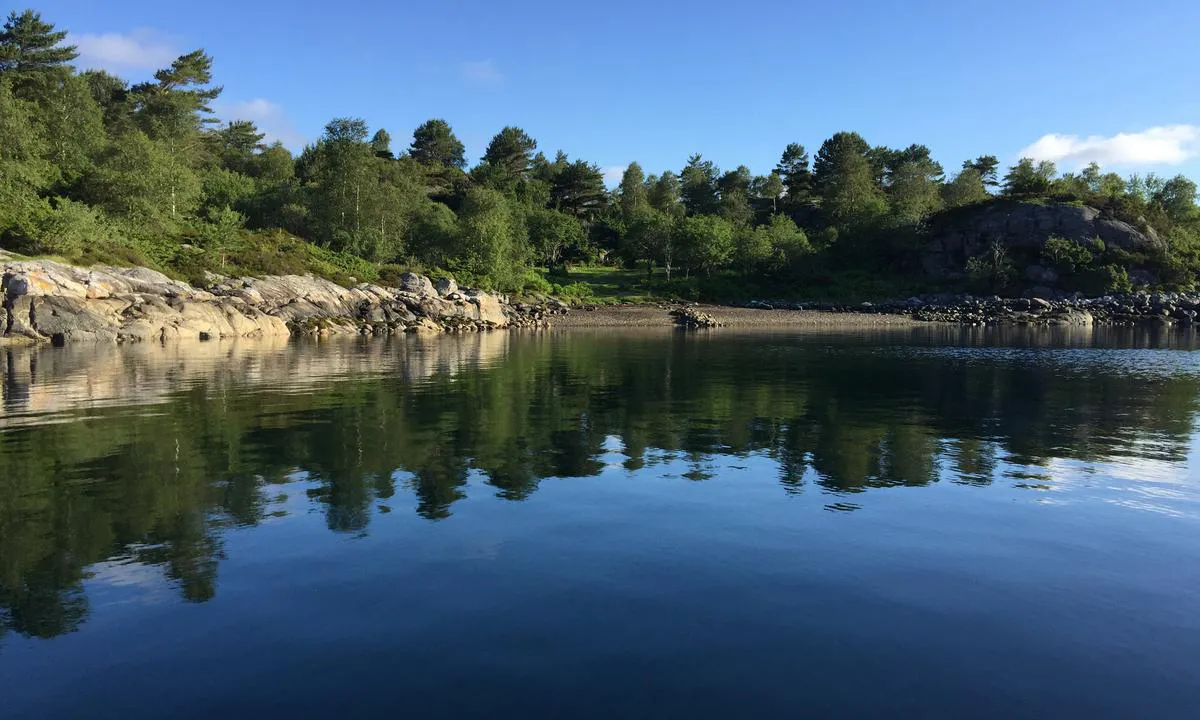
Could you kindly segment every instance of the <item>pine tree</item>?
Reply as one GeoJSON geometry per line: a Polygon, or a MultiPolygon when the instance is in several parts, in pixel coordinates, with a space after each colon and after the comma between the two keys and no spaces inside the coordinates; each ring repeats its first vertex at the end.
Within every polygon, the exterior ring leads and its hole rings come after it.
{"type": "Polygon", "coordinates": [[[39,101],[46,85],[62,81],[71,71],[69,64],[78,56],[75,46],[61,44],[68,34],[64,31],[55,31],[53,25],[42,20],[40,14],[32,10],[26,10],[20,13],[11,12],[0,34],[0,78],[8,79],[14,96],[20,99],[39,101]]]}

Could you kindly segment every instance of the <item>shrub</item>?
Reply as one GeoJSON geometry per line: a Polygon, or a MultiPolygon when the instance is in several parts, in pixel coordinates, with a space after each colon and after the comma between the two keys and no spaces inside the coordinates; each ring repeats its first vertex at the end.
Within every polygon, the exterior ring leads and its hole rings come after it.
{"type": "Polygon", "coordinates": [[[993,243],[985,252],[968,260],[966,264],[966,271],[972,283],[981,289],[988,291],[998,291],[1007,288],[1015,275],[1015,268],[1005,248],[1000,243],[993,243]]]}
{"type": "Polygon", "coordinates": [[[1072,240],[1056,236],[1050,236],[1042,248],[1042,258],[1064,274],[1070,274],[1091,264],[1093,257],[1092,250],[1072,240]]]}
{"type": "Polygon", "coordinates": [[[33,253],[59,255],[69,260],[78,260],[89,247],[100,245],[106,246],[115,244],[115,234],[111,225],[95,210],[83,203],[75,202],[64,198],[58,200],[53,208],[39,222],[29,250],[33,253]]]}

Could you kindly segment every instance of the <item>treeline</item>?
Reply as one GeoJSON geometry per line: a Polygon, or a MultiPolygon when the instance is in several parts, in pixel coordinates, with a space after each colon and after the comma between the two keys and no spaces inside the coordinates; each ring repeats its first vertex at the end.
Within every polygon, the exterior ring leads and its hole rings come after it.
{"type": "MultiPolygon", "coordinates": [[[[848,274],[914,277],[929,218],[948,209],[1001,199],[1083,202],[1157,232],[1167,243],[1165,284],[1190,285],[1200,267],[1200,226],[1195,183],[1183,176],[1123,178],[1094,166],[1060,176],[1052,163],[1023,159],[1004,174],[995,155],[979,156],[949,175],[923,144],[897,149],[871,145],[855,132],[837,132],[811,157],[802,144],[788,144],[772,173],[756,176],[745,165],[724,172],[697,153],[681,170],[648,174],[635,161],[627,167],[618,187],[609,192],[599,166],[558,152],[551,160],[521,128],[506,127],[492,139],[478,164],[469,168],[463,144],[446,121],[433,118],[416,129],[407,147],[398,150],[388,132],[356,118],[334,118],[319,139],[295,157],[279,143],[269,144],[251,121],[218,121],[210,107],[222,92],[211,76],[211,58],[200,49],[182,56],[147,81],[133,84],[102,71],[75,72],[66,35],[29,10],[8,16],[0,41],[0,245],[23,252],[59,255],[73,261],[140,262],[195,279],[205,271],[316,272],[340,279],[374,279],[405,267],[448,271],[468,282],[508,290],[546,290],[546,282],[533,268],[560,268],[569,263],[617,263],[658,271],[667,283],[722,276],[767,281],[782,287],[848,274]]],[[[972,275],[987,282],[1004,281],[1004,257],[975,258],[972,275]]]]}

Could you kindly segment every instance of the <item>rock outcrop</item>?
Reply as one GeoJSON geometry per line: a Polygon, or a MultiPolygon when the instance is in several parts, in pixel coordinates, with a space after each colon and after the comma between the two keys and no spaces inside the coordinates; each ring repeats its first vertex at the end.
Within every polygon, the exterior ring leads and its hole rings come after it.
{"type": "MultiPolygon", "coordinates": [[[[929,229],[929,240],[922,259],[926,272],[935,277],[946,278],[961,277],[968,259],[986,251],[995,242],[1016,254],[1021,252],[1035,258],[1049,237],[1057,236],[1083,244],[1098,237],[1108,247],[1132,251],[1147,251],[1163,247],[1163,242],[1152,230],[1145,232],[1123,221],[1104,215],[1100,210],[1088,206],[1054,203],[1043,204],[1011,201],[996,201],[980,205],[961,208],[943,213],[934,218],[929,229]]],[[[1043,269],[1029,271],[1031,281],[1045,283],[1053,281],[1043,269]]]]}
{"type": "Polygon", "coordinates": [[[696,329],[720,327],[721,323],[717,320],[711,314],[703,312],[693,307],[682,307],[671,311],[671,315],[674,317],[676,326],[685,329],[696,329]]]}
{"type": "Polygon", "coordinates": [[[223,338],[352,333],[368,334],[464,332],[516,327],[544,327],[547,315],[558,310],[558,306],[534,305],[510,306],[505,297],[472,289],[461,289],[451,281],[436,289],[428,277],[408,272],[399,278],[395,287],[364,283],[348,288],[318,277],[293,275],[239,278],[212,276],[208,285],[200,289],[145,268],[76,267],[46,260],[8,261],[3,272],[5,336],[60,343],[86,341],[114,342],[159,341],[188,338],[206,340],[223,338]]]}

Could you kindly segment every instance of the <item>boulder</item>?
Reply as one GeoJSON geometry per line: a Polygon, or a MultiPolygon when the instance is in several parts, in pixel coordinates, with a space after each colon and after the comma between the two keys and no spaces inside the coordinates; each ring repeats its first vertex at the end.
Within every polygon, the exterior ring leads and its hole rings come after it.
{"type": "Polygon", "coordinates": [[[432,296],[436,297],[439,293],[435,289],[433,284],[428,277],[414,273],[406,272],[399,277],[397,283],[397,288],[402,291],[411,293],[420,296],[432,296]]]}
{"type": "Polygon", "coordinates": [[[457,283],[453,278],[443,277],[435,281],[433,285],[438,295],[445,297],[458,293],[459,289],[457,283]]]}

